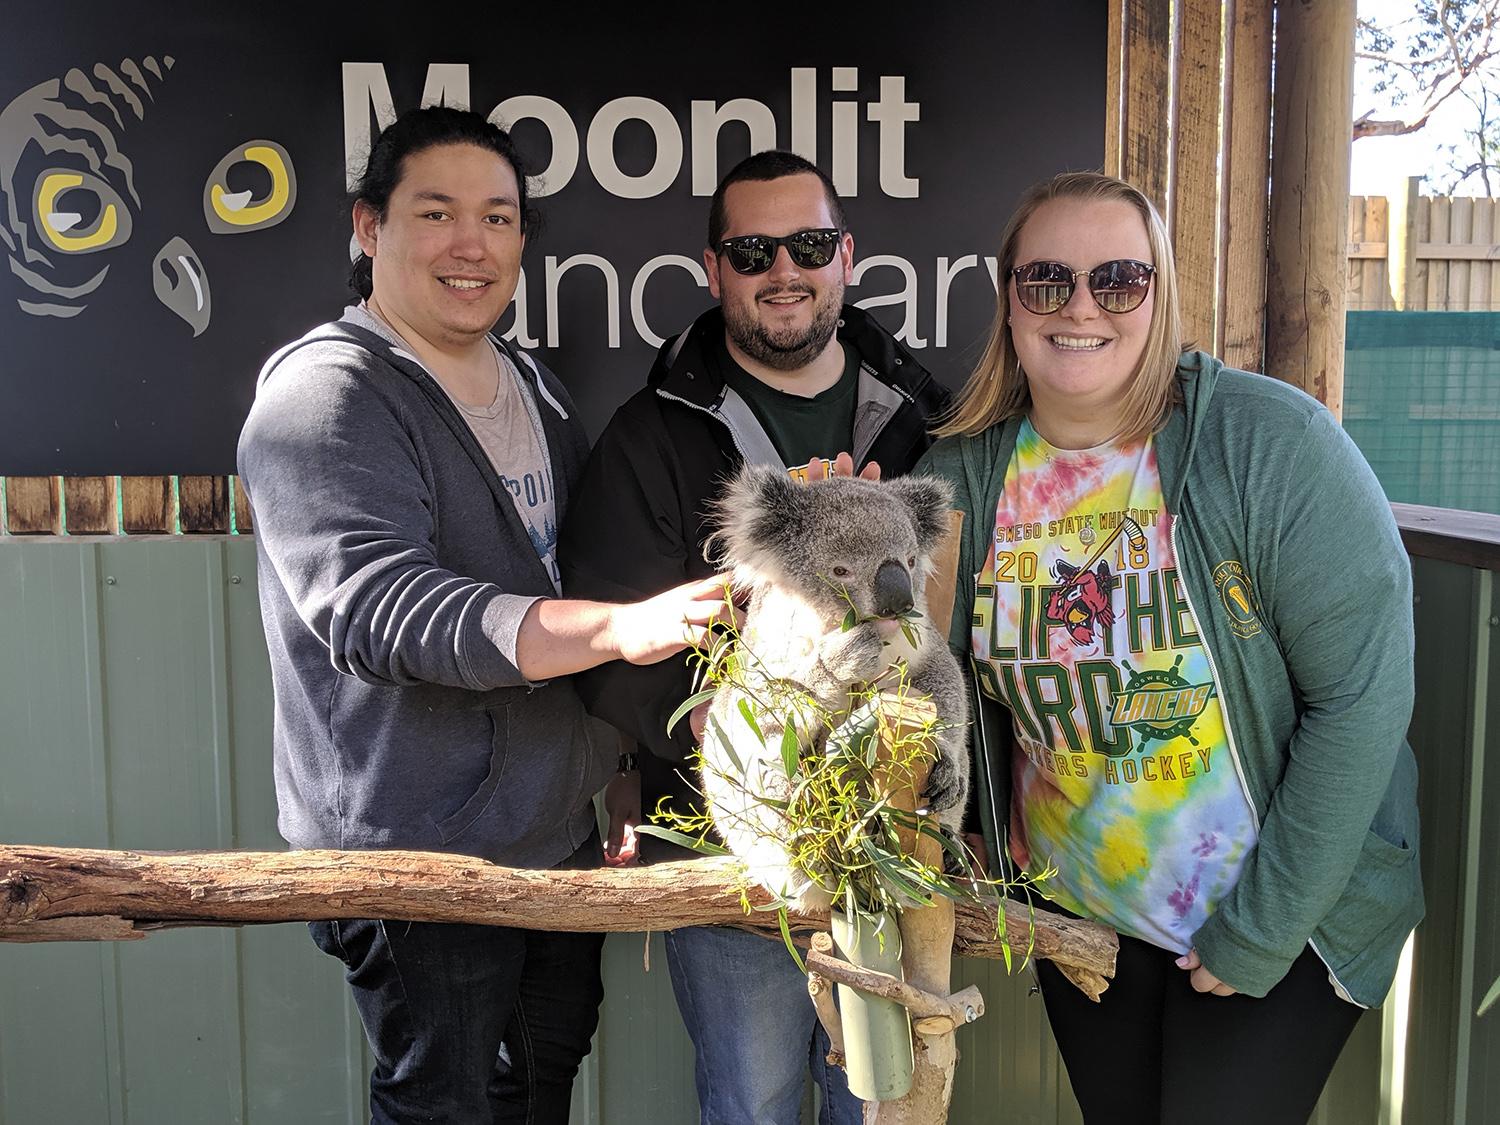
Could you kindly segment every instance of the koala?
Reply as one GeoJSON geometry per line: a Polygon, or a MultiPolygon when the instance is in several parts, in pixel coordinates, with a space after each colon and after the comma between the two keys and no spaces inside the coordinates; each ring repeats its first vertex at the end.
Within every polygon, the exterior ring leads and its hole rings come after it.
{"type": "Polygon", "coordinates": [[[795,693],[815,698],[823,720],[796,719],[799,746],[822,748],[830,730],[849,712],[851,691],[877,680],[904,661],[911,690],[930,697],[943,721],[923,800],[948,830],[959,831],[969,789],[968,700],[962,673],[946,642],[946,622],[933,622],[925,613],[924,595],[932,550],[947,527],[952,490],[940,480],[908,477],[878,483],[844,476],[802,485],[775,468],[747,467],[731,482],[718,503],[711,549],[721,548],[737,584],[752,591],[741,635],[742,674],[753,681],[753,694],[734,684],[723,684],[711,702],[702,747],[702,783],[716,830],[758,883],[802,909],[827,907],[830,895],[791,866],[786,848],[787,826],[781,813],[754,798],[786,799],[793,788],[780,756],[787,709],[757,702],[795,693]],[[760,737],[743,717],[744,702],[749,703],[760,737]],[[844,629],[852,607],[856,624],[844,629]]]}

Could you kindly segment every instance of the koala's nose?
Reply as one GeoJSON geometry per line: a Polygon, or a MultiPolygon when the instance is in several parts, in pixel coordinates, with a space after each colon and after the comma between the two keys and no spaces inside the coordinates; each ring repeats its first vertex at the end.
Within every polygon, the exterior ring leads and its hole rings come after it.
{"type": "Polygon", "coordinates": [[[887,560],[878,567],[875,577],[875,614],[881,617],[890,617],[909,611],[914,605],[913,593],[910,576],[902,564],[894,560],[887,560]]]}

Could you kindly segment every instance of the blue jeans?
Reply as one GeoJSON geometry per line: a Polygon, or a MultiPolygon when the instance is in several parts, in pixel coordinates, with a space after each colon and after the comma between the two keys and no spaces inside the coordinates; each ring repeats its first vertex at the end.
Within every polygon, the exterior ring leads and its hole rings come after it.
{"type": "Polygon", "coordinates": [[[821,1125],[861,1125],[863,1104],[849,1092],[843,1070],[825,1063],[829,1044],[807,993],[806,980],[781,941],[736,929],[716,926],[676,929],[665,934],[668,963],[677,1003],[696,1051],[695,1075],[702,1125],[798,1125],[808,1066],[822,1094],[821,1125]]]}
{"type": "MultiPolygon", "coordinates": [[[[603,935],[530,931],[491,926],[359,919],[309,924],[318,948],[342,960],[375,1060],[370,1082],[371,1120],[378,1125],[405,1125],[409,1123],[567,1125],[572,1083],[582,1059],[588,1054],[602,996],[600,963],[603,935]]],[[[561,866],[596,866],[600,847],[597,837],[561,866]]]]}

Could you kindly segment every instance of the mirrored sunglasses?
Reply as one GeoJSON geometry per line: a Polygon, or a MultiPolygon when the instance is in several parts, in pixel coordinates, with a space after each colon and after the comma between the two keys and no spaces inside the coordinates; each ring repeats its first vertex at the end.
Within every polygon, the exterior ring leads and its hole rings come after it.
{"type": "Polygon", "coordinates": [[[1142,304],[1149,291],[1155,266],[1128,258],[1103,263],[1089,270],[1075,270],[1061,262],[1041,260],[1014,267],[1017,299],[1023,307],[1034,314],[1045,315],[1059,311],[1072,299],[1079,277],[1086,276],[1088,288],[1099,307],[1109,313],[1119,314],[1131,312],[1142,304]]]}

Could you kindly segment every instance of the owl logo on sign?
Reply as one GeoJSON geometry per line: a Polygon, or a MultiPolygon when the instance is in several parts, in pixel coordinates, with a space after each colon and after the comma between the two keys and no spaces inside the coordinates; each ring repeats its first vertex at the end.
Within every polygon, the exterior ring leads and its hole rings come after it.
{"type": "MultiPolygon", "coordinates": [[[[31,317],[71,319],[81,315],[120,280],[110,276],[151,202],[138,188],[137,169],[129,154],[132,128],[147,120],[176,60],[148,56],[110,66],[100,63],[87,72],[78,68],[25,90],[0,110],[0,247],[8,258],[5,297],[31,317]]],[[[202,223],[212,235],[247,234],[273,227],[289,217],[297,200],[296,172],[289,152],[275,141],[249,137],[229,148],[202,174],[202,223]]],[[[149,276],[129,275],[126,283],[149,287],[159,301],[198,337],[209,325],[213,311],[211,278],[188,236],[200,237],[195,216],[180,215],[170,221],[179,228],[130,262],[133,271],[149,260],[149,276]]]]}

